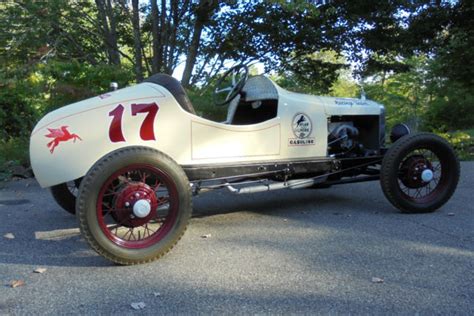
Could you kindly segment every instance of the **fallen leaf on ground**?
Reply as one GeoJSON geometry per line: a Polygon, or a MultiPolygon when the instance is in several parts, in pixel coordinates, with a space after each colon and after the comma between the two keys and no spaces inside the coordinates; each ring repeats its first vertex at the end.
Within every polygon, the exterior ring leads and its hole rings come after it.
{"type": "Polygon", "coordinates": [[[40,273],[40,274],[45,272],[48,270],[45,268],[38,268],[33,271],[35,273],[40,273]]]}
{"type": "Polygon", "coordinates": [[[147,305],[143,302],[137,302],[135,303],[131,303],[131,307],[135,310],[140,310],[145,308],[146,306],[147,305]]]}
{"type": "Polygon", "coordinates": [[[14,234],[10,233],[5,234],[3,237],[9,239],[14,239],[15,238],[14,234]]]}
{"type": "Polygon", "coordinates": [[[373,282],[371,283],[384,283],[384,279],[376,277],[373,277],[371,281],[373,282]]]}
{"type": "Polygon", "coordinates": [[[448,213],[447,216],[454,216],[456,214],[452,213],[448,213]]]}
{"type": "Polygon", "coordinates": [[[210,234],[204,234],[206,235],[201,235],[201,238],[209,238],[213,236],[210,234]]]}
{"type": "Polygon", "coordinates": [[[10,282],[10,286],[13,288],[20,287],[20,286],[24,286],[25,284],[26,283],[22,280],[14,280],[10,282]]]}

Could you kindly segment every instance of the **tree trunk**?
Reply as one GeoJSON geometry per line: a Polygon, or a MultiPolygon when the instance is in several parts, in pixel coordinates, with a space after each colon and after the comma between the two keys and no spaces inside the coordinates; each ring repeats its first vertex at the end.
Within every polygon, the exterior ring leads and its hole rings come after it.
{"type": "Polygon", "coordinates": [[[107,0],[107,7],[106,5],[108,18],[110,22],[110,40],[112,48],[112,63],[118,65],[120,64],[120,55],[117,42],[116,21],[111,0],[107,0]]]}
{"type": "Polygon", "coordinates": [[[121,64],[120,63],[120,54],[118,49],[115,18],[113,13],[111,0],[95,0],[98,11],[99,20],[101,27],[101,31],[105,45],[107,48],[109,63],[117,65],[121,64]]]}
{"type": "Polygon", "coordinates": [[[142,48],[140,31],[139,8],[139,0],[132,0],[132,20],[134,39],[135,61],[135,69],[136,81],[139,82],[143,81],[142,55],[142,48]]]}
{"type": "Polygon", "coordinates": [[[189,87],[189,85],[193,69],[196,62],[197,55],[200,42],[201,34],[202,34],[203,24],[198,20],[196,20],[192,39],[188,54],[186,61],[181,83],[184,87],[189,87]]]}
{"type": "Polygon", "coordinates": [[[192,74],[196,61],[200,43],[203,28],[205,24],[209,19],[218,5],[218,1],[208,0],[201,0],[196,10],[196,18],[194,26],[192,40],[189,48],[184,70],[181,82],[184,87],[189,87],[192,74]]]}
{"type": "Polygon", "coordinates": [[[163,65],[165,64],[166,58],[166,48],[167,46],[165,42],[166,32],[166,0],[162,0],[161,3],[161,12],[160,19],[161,17],[160,26],[160,34],[159,38],[160,40],[159,53],[160,59],[159,57],[158,64],[159,70],[160,72],[164,72],[163,65]]]}
{"type": "Polygon", "coordinates": [[[166,69],[167,73],[172,74],[175,67],[175,52],[176,44],[177,30],[179,22],[179,14],[178,10],[179,0],[171,0],[171,12],[168,25],[169,41],[168,57],[166,63],[167,64],[166,69]]]}
{"type": "Polygon", "coordinates": [[[159,23],[159,13],[157,4],[157,0],[150,0],[151,7],[152,23],[152,46],[153,50],[152,63],[152,72],[154,73],[158,73],[159,71],[159,60],[161,57],[160,53],[160,49],[159,28],[158,29],[159,23]]]}

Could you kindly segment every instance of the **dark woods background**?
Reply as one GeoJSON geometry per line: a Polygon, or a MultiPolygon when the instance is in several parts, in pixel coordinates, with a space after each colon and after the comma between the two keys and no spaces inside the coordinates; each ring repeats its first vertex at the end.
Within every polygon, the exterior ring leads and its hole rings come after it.
{"type": "Polygon", "coordinates": [[[63,105],[107,91],[111,81],[117,81],[120,87],[140,81],[154,73],[173,74],[181,79],[201,115],[215,120],[222,114],[212,106],[209,87],[215,82],[215,76],[233,64],[259,62],[273,79],[288,89],[308,93],[354,97],[360,94],[359,84],[363,85],[368,97],[386,105],[389,125],[399,121],[406,121],[416,128],[441,133],[455,144],[464,158],[470,157],[470,137],[474,131],[474,2],[469,0],[453,1],[379,1],[372,0],[330,1],[148,0],[102,0],[78,1],[60,0],[38,1],[25,0],[0,2],[0,167],[9,161],[27,164],[27,138],[37,120],[47,112],[63,105]]]}

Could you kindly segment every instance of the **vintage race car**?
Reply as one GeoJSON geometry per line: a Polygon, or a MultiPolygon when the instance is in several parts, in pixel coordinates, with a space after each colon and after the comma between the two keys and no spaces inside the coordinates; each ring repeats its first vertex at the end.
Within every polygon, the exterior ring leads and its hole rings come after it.
{"type": "Polygon", "coordinates": [[[211,121],[197,115],[183,88],[177,80],[167,75],[157,74],[138,84],[63,107],[45,116],[32,131],[30,148],[31,162],[37,180],[42,187],[50,187],[54,197],[63,208],[77,215],[83,236],[94,250],[108,259],[120,264],[136,264],[152,261],[167,253],[183,235],[192,212],[192,196],[207,191],[223,188],[237,194],[285,189],[322,188],[337,184],[379,180],[385,196],[392,204],[403,212],[432,212],[448,201],[457,187],[460,171],[458,159],[449,144],[438,136],[426,133],[411,133],[406,125],[398,124],[392,130],[390,136],[392,144],[388,149],[385,144],[385,111],[383,105],[364,99],[333,98],[300,94],[287,91],[264,76],[249,77],[247,67],[241,65],[232,68],[221,77],[214,92],[216,105],[229,105],[226,122],[211,121]]]}

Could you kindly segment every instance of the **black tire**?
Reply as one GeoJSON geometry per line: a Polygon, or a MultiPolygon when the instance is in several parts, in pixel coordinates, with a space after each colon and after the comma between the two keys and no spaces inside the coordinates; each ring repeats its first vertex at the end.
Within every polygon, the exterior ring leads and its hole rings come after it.
{"type": "Polygon", "coordinates": [[[59,206],[69,213],[74,215],[76,212],[75,208],[76,202],[76,196],[80,183],[81,179],[73,181],[59,184],[51,187],[50,190],[53,197],[59,206]]]}
{"type": "MultiPolygon", "coordinates": [[[[81,232],[86,241],[97,253],[118,264],[125,265],[142,264],[158,259],[172,249],[185,232],[192,210],[192,197],[190,184],[182,168],[168,156],[151,148],[135,146],[119,149],[108,154],[95,163],[83,179],[77,200],[76,207],[81,232]],[[116,219],[124,212],[130,210],[128,214],[132,219],[125,217],[126,221],[143,220],[134,216],[134,206],[124,209],[117,205],[129,188],[133,186],[141,185],[140,189],[151,190],[150,196],[155,196],[162,182],[168,193],[167,213],[166,218],[152,235],[147,237],[149,239],[155,236],[156,241],[147,242],[146,231],[142,233],[142,241],[138,232],[139,241],[131,240],[126,241],[124,236],[113,235],[114,228],[104,225],[107,214],[112,210],[111,216],[116,222],[117,227],[133,230],[143,227],[135,227],[133,223],[123,224],[121,220],[116,219]],[[110,210],[105,209],[107,196],[104,192],[112,192],[111,205],[110,210]],[[142,242],[151,244],[138,248],[132,248],[125,245],[142,242]],[[125,174],[129,177],[123,184],[113,184],[123,180],[125,174]],[[156,178],[155,187],[148,182],[156,178]],[[144,181],[140,182],[131,178],[136,176],[144,181]],[[151,176],[143,177],[141,171],[145,176],[149,171],[151,176]],[[113,191],[103,191],[110,188],[114,188],[113,191]],[[125,187],[123,189],[115,188],[121,186],[125,187]],[[120,239],[123,243],[119,244],[120,239]]],[[[160,207],[158,202],[154,204],[148,200],[151,209],[150,214],[159,211],[160,207]]],[[[153,221],[147,217],[146,227],[153,221]]],[[[157,221],[158,215],[152,219],[157,221]]]]}
{"type": "Polygon", "coordinates": [[[436,135],[428,133],[417,133],[404,136],[395,142],[389,149],[385,155],[382,162],[380,179],[382,189],[389,202],[404,213],[425,213],[432,212],[438,209],[448,201],[456,189],[460,174],[460,163],[451,145],[444,139],[436,135]],[[417,164],[420,160],[425,169],[429,164],[432,179],[425,182],[422,178],[417,164]]]}

